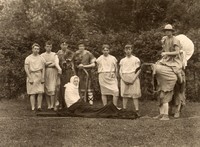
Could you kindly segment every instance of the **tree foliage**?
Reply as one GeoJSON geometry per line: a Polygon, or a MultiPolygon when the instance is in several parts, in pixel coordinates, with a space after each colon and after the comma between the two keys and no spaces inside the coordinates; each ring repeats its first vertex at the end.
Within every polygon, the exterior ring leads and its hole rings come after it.
{"type": "MultiPolygon", "coordinates": [[[[107,43],[111,45],[111,52],[119,61],[124,55],[123,47],[126,43],[130,43],[134,45],[134,54],[140,58],[142,62],[156,62],[160,56],[161,47],[160,42],[162,35],[162,29],[165,24],[170,23],[175,26],[177,33],[184,33],[195,42],[195,54],[190,61],[187,71],[190,75],[198,75],[200,65],[199,62],[199,45],[200,8],[200,4],[199,0],[113,0],[1,0],[0,3],[0,53],[0,63],[1,89],[0,96],[11,98],[25,92],[25,73],[23,68],[25,57],[31,53],[30,46],[35,42],[39,43],[42,47],[41,52],[45,52],[43,48],[45,41],[49,40],[53,40],[53,50],[58,51],[60,42],[64,40],[68,40],[71,49],[75,51],[77,47],[77,41],[83,38],[87,40],[87,47],[97,58],[101,53],[101,47],[103,43],[107,43]]],[[[198,99],[198,89],[200,86],[198,82],[198,76],[193,76],[193,78],[188,78],[187,93],[189,98],[198,99]]],[[[95,90],[99,92],[98,82],[95,75],[95,90]]]]}

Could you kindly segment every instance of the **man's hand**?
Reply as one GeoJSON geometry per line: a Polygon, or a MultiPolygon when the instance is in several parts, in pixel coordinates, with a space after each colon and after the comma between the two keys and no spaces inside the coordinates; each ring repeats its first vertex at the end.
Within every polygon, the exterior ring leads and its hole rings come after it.
{"type": "Polygon", "coordinates": [[[84,67],[84,65],[83,64],[79,64],[78,67],[79,69],[83,69],[84,67]]]}
{"type": "Polygon", "coordinates": [[[58,74],[62,74],[62,69],[60,69],[62,68],[58,69],[58,74]]]}
{"type": "Polygon", "coordinates": [[[33,78],[29,78],[29,83],[32,85],[34,83],[32,79],[33,78]]]}
{"type": "Polygon", "coordinates": [[[41,79],[41,84],[44,84],[45,82],[44,78],[41,79]]]}
{"type": "Polygon", "coordinates": [[[51,64],[53,63],[51,62],[46,62],[45,65],[47,67],[51,64]]]}
{"type": "Polygon", "coordinates": [[[166,52],[162,52],[161,55],[162,56],[166,56],[167,55],[166,52]]]}
{"type": "Polygon", "coordinates": [[[127,85],[131,85],[133,83],[127,82],[122,79],[125,84],[127,85]]]}

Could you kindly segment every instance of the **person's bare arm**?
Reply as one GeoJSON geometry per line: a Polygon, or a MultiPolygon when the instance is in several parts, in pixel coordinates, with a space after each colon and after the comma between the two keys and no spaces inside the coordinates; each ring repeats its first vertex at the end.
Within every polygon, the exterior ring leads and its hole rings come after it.
{"type": "Polygon", "coordinates": [[[170,56],[172,55],[172,56],[180,54],[180,49],[177,45],[173,48],[175,48],[175,51],[171,52],[161,52],[163,53],[160,55],[165,56],[167,55],[170,56]]]}
{"type": "Polygon", "coordinates": [[[85,69],[90,68],[91,68],[95,67],[95,63],[96,59],[94,58],[91,62],[91,63],[87,65],[79,64],[78,68],[87,68],[85,69]]]}
{"type": "Polygon", "coordinates": [[[120,78],[121,78],[123,82],[127,85],[131,84],[127,82],[126,82],[123,77],[122,72],[120,67],[119,72],[120,78]]]}
{"type": "Polygon", "coordinates": [[[83,65],[83,68],[91,68],[95,67],[95,63],[92,63],[88,65],[83,65]]]}
{"type": "Polygon", "coordinates": [[[33,84],[33,79],[31,77],[28,67],[29,66],[25,64],[24,68],[27,76],[29,80],[30,85],[31,84],[33,84]]]}
{"type": "Polygon", "coordinates": [[[51,62],[45,62],[45,66],[48,66],[53,63],[51,62]]]}
{"type": "Polygon", "coordinates": [[[62,72],[62,70],[59,64],[59,59],[57,55],[55,57],[55,61],[54,65],[57,69],[59,74],[63,73],[62,72]]]}
{"type": "Polygon", "coordinates": [[[44,63],[42,70],[42,77],[41,82],[42,84],[46,81],[44,81],[45,73],[45,65],[44,63]]]}
{"type": "Polygon", "coordinates": [[[137,71],[133,78],[133,81],[130,83],[133,84],[141,72],[141,69],[137,71]]]}
{"type": "Polygon", "coordinates": [[[119,70],[117,64],[114,66],[116,66],[115,69],[115,73],[116,77],[119,77],[119,70]]]}

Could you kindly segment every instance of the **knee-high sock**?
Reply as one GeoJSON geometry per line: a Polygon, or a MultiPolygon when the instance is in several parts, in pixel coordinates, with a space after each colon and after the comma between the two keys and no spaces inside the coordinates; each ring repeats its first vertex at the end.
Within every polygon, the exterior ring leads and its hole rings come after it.
{"type": "Polygon", "coordinates": [[[90,91],[88,91],[88,99],[89,101],[93,101],[93,93],[90,91]]]}

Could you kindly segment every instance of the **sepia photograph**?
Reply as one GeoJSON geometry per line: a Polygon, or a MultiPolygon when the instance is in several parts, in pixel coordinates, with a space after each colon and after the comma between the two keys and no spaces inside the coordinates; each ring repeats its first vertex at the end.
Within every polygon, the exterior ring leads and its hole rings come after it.
{"type": "Polygon", "coordinates": [[[0,0],[0,147],[200,147],[200,0],[0,0]]]}

